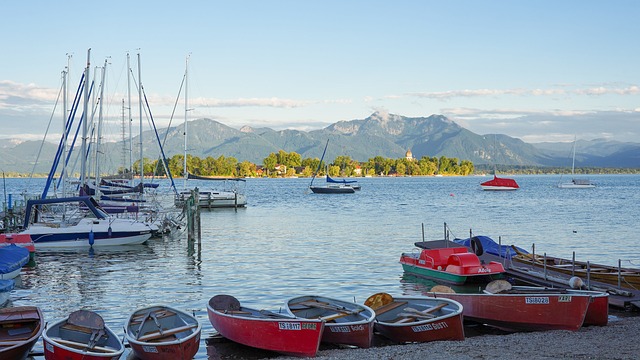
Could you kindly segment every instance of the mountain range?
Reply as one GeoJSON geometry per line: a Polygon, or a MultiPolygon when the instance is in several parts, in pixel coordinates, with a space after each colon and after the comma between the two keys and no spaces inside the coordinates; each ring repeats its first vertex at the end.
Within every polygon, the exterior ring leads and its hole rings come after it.
{"type": "MultiPolygon", "coordinates": [[[[322,129],[305,132],[297,130],[277,130],[245,126],[238,130],[211,119],[203,118],[187,122],[188,153],[202,158],[210,156],[217,158],[222,155],[259,164],[272,152],[276,153],[281,150],[298,153],[304,158],[320,158],[328,138],[330,142],[324,159],[331,161],[341,155],[363,162],[376,156],[388,158],[402,158],[409,149],[415,158],[442,156],[470,161],[477,165],[533,166],[550,167],[571,167],[572,143],[526,143],[519,139],[501,134],[475,134],[442,115],[433,115],[426,117],[410,117],[376,112],[364,119],[337,122],[322,129]]],[[[576,141],[576,167],[640,168],[640,143],[619,142],[598,139],[587,141],[576,141]]],[[[27,141],[6,141],[4,147],[0,147],[0,167],[2,171],[48,173],[58,143],[27,141]]],[[[166,139],[163,147],[166,157],[184,153],[184,123],[176,126],[158,130],[159,138],[166,139]]],[[[123,142],[103,143],[104,153],[111,154],[100,168],[111,172],[122,165],[123,142]]],[[[153,130],[142,133],[144,157],[156,159],[160,148],[153,130]]],[[[133,139],[134,148],[138,149],[139,136],[133,139]]]]}

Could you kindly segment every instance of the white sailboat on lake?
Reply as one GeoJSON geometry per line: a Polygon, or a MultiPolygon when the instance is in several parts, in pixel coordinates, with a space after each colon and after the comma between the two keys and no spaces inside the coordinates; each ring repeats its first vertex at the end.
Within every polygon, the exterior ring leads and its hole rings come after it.
{"type": "MultiPolygon", "coordinates": [[[[183,190],[177,193],[174,200],[175,206],[180,208],[184,206],[186,200],[191,194],[191,190],[187,184],[189,179],[195,180],[216,181],[226,186],[231,183],[236,184],[245,183],[246,180],[241,178],[231,178],[227,177],[223,178],[202,176],[195,175],[188,172],[187,165],[187,156],[188,148],[187,144],[188,132],[188,112],[191,110],[188,106],[188,65],[189,57],[187,57],[184,77],[185,93],[184,97],[185,109],[184,132],[184,148],[183,171],[184,177],[183,190]]],[[[247,204],[247,198],[238,185],[232,189],[199,189],[198,192],[198,205],[202,208],[232,208],[245,207],[247,204]]]]}
{"type": "Polygon", "coordinates": [[[558,183],[558,188],[570,189],[574,189],[595,188],[596,184],[587,179],[578,179],[574,177],[575,169],[575,160],[576,144],[576,140],[574,137],[574,141],[572,151],[572,168],[571,173],[572,179],[568,182],[562,182],[558,183]]]}

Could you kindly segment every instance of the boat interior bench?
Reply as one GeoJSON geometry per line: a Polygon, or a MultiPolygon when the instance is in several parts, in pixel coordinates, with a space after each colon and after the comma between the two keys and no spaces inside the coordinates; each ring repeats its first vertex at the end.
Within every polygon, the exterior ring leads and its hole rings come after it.
{"type": "Polygon", "coordinates": [[[376,309],[375,310],[376,315],[380,315],[387,312],[399,307],[407,304],[409,302],[405,301],[395,301],[380,307],[376,309]]]}
{"type": "Polygon", "coordinates": [[[463,247],[452,247],[450,248],[432,249],[426,250],[422,252],[422,256],[427,263],[431,262],[433,263],[432,267],[437,269],[438,268],[445,268],[448,263],[450,256],[454,254],[464,253],[468,253],[467,248],[463,247]]]}

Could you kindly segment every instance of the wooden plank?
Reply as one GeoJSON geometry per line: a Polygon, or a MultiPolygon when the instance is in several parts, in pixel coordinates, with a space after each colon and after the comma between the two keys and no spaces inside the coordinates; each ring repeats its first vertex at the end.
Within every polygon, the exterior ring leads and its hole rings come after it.
{"type": "Polygon", "coordinates": [[[320,317],[320,320],[325,320],[323,321],[329,322],[339,318],[345,317],[351,315],[357,314],[365,310],[366,309],[362,308],[357,310],[348,312],[340,312],[336,314],[323,317],[320,317]]]}
{"type": "Polygon", "coordinates": [[[138,338],[139,341],[143,342],[160,338],[179,333],[190,329],[197,328],[199,324],[193,324],[189,325],[186,325],[181,327],[170,329],[160,332],[160,331],[148,334],[145,335],[138,338]]]}
{"type": "Polygon", "coordinates": [[[157,318],[162,318],[171,316],[176,315],[176,313],[170,310],[166,309],[159,309],[155,311],[151,310],[143,314],[135,315],[132,317],[131,324],[134,324],[139,322],[148,317],[150,313],[155,313],[157,318]]]}
{"type": "Polygon", "coordinates": [[[86,349],[93,352],[112,353],[116,353],[120,350],[106,347],[95,346],[91,348],[88,347],[88,344],[67,340],[60,338],[52,338],[50,339],[60,344],[61,344],[73,347],[79,349],[86,349]]]}
{"type": "Polygon", "coordinates": [[[376,315],[379,315],[385,313],[394,309],[401,306],[408,304],[408,302],[406,301],[395,301],[380,307],[376,309],[375,310],[376,315]]]}

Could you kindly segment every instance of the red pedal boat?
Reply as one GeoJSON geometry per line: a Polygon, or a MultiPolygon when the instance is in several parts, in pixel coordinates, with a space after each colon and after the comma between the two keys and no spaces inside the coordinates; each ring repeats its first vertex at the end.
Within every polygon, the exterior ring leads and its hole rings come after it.
{"type": "Polygon", "coordinates": [[[461,304],[450,299],[425,297],[394,297],[385,293],[377,293],[368,298],[365,304],[376,310],[375,329],[382,335],[397,343],[442,341],[447,340],[464,340],[463,309],[461,304]]]}
{"type": "MultiPolygon", "coordinates": [[[[428,248],[424,248],[418,253],[402,253],[400,261],[405,272],[418,276],[437,280],[437,281],[460,285],[472,280],[479,281],[489,281],[503,277],[505,270],[502,264],[498,262],[492,261],[488,263],[482,262],[475,253],[471,253],[466,247],[458,247],[436,248],[432,249],[428,248]]],[[[422,242],[419,242],[414,244],[420,248],[422,242]]]]}
{"type": "Polygon", "coordinates": [[[207,306],[209,320],[214,328],[224,337],[235,342],[252,347],[281,353],[287,355],[301,357],[313,357],[317,353],[324,327],[324,321],[319,319],[313,320],[299,318],[286,314],[275,313],[263,310],[258,310],[242,306],[238,300],[228,295],[217,295],[211,298],[207,306]]]}

